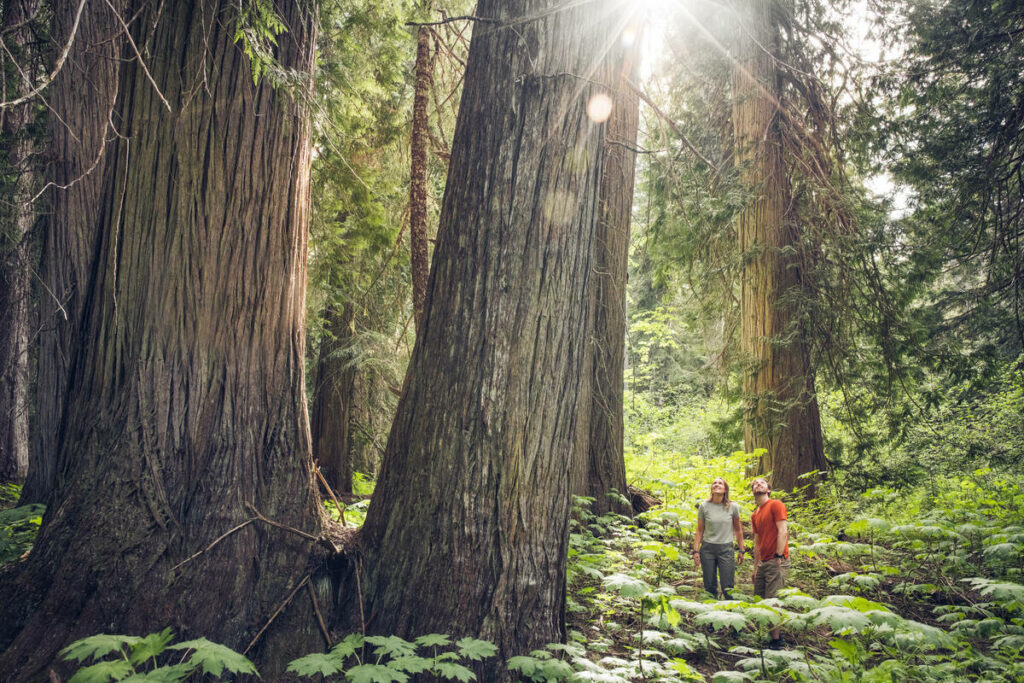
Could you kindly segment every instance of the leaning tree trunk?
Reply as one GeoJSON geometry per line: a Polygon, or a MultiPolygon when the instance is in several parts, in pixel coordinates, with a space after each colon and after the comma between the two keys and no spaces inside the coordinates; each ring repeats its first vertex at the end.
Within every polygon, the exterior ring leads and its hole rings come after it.
{"type": "Polygon", "coordinates": [[[354,398],[356,369],[345,352],[352,335],[351,328],[354,319],[353,306],[349,303],[340,314],[335,306],[329,306],[325,312],[325,335],[321,342],[317,364],[316,381],[311,416],[312,444],[314,458],[334,494],[352,494],[353,465],[351,443],[352,406],[354,398]]]}
{"type": "MultiPolygon", "coordinates": [[[[114,11],[91,10],[83,12],[73,34],[78,2],[55,5],[53,21],[55,42],[62,46],[73,39],[68,57],[48,93],[50,109],[50,167],[45,175],[58,188],[51,192],[52,211],[43,236],[38,294],[39,338],[36,380],[34,428],[31,437],[29,471],[20,502],[45,502],[55,484],[58,470],[57,450],[70,374],[70,361],[77,346],[85,302],[82,292],[88,280],[95,246],[100,197],[108,163],[107,142],[116,137],[112,115],[118,84],[117,75],[120,41],[110,39],[121,29],[114,11]]],[[[123,13],[124,0],[113,0],[111,4],[123,13]]]]}
{"type": "MultiPolygon", "coordinates": [[[[33,251],[30,247],[29,233],[37,215],[31,197],[37,185],[35,144],[27,125],[32,115],[35,103],[30,101],[12,107],[3,113],[2,136],[6,166],[3,170],[5,209],[2,216],[5,225],[0,228],[0,482],[24,482],[27,473],[29,457],[30,319],[32,307],[30,277],[33,251]]],[[[31,86],[37,60],[29,48],[33,36],[30,22],[39,10],[39,0],[9,0],[3,4],[2,24],[9,55],[19,62],[18,67],[26,74],[24,81],[20,73],[16,78],[17,87],[4,89],[7,93],[22,94],[31,86]]]]}
{"type": "Polygon", "coordinates": [[[741,344],[746,366],[743,379],[745,445],[747,450],[767,449],[756,466],[756,474],[771,473],[773,487],[791,490],[800,484],[799,475],[825,468],[821,427],[807,340],[797,309],[801,286],[799,263],[799,227],[787,219],[790,191],[783,160],[783,144],[779,124],[781,92],[776,64],[779,40],[773,0],[745,0],[741,5],[741,32],[733,74],[733,113],[737,164],[741,169],[741,180],[753,195],[738,219],[739,248],[743,264],[741,282],[741,344]]]}
{"type": "Polygon", "coordinates": [[[423,319],[429,268],[427,226],[427,159],[428,127],[429,123],[427,105],[432,82],[432,63],[429,46],[429,30],[425,27],[419,27],[417,35],[417,50],[415,64],[415,80],[414,103],[411,131],[410,214],[410,239],[413,304],[417,333],[421,332],[423,319]]]}
{"type": "MultiPolygon", "coordinates": [[[[563,638],[569,500],[568,471],[575,445],[578,390],[583,370],[584,329],[598,183],[601,176],[603,127],[587,120],[585,107],[603,48],[613,40],[604,3],[567,7],[552,0],[480,1],[468,62],[432,271],[423,334],[417,339],[374,498],[362,535],[366,558],[363,586],[369,630],[408,636],[433,632],[480,636],[498,644],[500,659],[563,638]]],[[[505,667],[496,658],[479,669],[480,680],[500,680],[505,667]]]]}
{"type": "Polygon", "coordinates": [[[636,48],[615,47],[606,58],[608,66],[607,80],[614,104],[607,122],[603,170],[600,184],[591,281],[591,323],[587,348],[586,369],[590,399],[581,406],[581,426],[590,436],[580,440],[581,451],[571,474],[572,493],[594,498],[591,510],[599,515],[609,511],[630,515],[631,507],[628,501],[623,446],[623,380],[626,324],[626,289],[629,239],[635,174],[635,150],[638,131],[639,99],[630,82],[635,73],[636,48]],[[611,498],[616,491],[620,499],[611,498]]]}
{"type": "MultiPolygon", "coordinates": [[[[169,626],[183,636],[204,636],[243,651],[307,571],[311,541],[295,530],[317,537],[320,525],[312,483],[303,381],[305,256],[309,209],[310,130],[303,107],[285,92],[253,85],[250,62],[232,39],[232,0],[162,3],[133,0],[122,9],[149,73],[122,32],[106,35],[124,51],[112,86],[118,92],[111,121],[121,137],[109,141],[91,248],[91,277],[77,282],[84,307],[82,341],[74,351],[65,413],[57,444],[62,475],[32,553],[18,572],[0,584],[4,616],[0,631],[0,668],[16,681],[36,678],[66,643],[96,632],[145,633],[169,626]],[[256,519],[257,513],[293,531],[256,519]]],[[[250,651],[271,679],[282,661],[318,646],[309,599],[293,601],[250,651]]],[[[309,74],[313,65],[313,15],[303,4],[281,1],[275,7],[289,31],[276,39],[281,66],[309,74]]],[[[65,80],[63,102],[75,98],[85,117],[106,118],[104,102],[89,99],[80,82],[65,80]]],[[[87,10],[98,15],[112,11],[102,2],[87,10]]],[[[79,222],[56,226],[56,232],[82,228],[79,222]]]]}

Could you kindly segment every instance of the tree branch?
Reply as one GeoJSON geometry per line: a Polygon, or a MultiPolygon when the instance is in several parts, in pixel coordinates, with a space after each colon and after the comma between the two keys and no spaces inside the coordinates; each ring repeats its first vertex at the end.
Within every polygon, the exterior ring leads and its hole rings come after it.
{"type": "Polygon", "coordinates": [[[64,47],[54,66],[53,71],[35,88],[23,96],[12,101],[0,102],[0,110],[19,105],[31,99],[48,86],[55,78],[63,67],[64,64],[76,37],[80,20],[86,1],[87,0],[80,0],[68,41],[64,47]]]}

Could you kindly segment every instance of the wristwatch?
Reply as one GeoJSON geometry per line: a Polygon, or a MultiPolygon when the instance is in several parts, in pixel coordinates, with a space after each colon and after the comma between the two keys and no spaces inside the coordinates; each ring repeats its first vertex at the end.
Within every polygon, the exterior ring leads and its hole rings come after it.
{"type": "Polygon", "coordinates": [[[782,554],[775,553],[774,556],[775,559],[784,559],[785,556],[782,554]]]}

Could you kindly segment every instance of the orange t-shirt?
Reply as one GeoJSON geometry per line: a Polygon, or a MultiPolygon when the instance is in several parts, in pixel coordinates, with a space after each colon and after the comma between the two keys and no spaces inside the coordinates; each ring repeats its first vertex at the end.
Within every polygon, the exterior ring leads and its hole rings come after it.
{"type": "MultiPolygon", "coordinates": [[[[787,519],[787,511],[785,505],[778,499],[769,499],[765,504],[755,509],[751,517],[753,532],[758,538],[761,561],[767,561],[773,558],[776,552],[778,533],[776,522],[787,519]]],[[[783,554],[788,559],[788,538],[783,554]]]]}

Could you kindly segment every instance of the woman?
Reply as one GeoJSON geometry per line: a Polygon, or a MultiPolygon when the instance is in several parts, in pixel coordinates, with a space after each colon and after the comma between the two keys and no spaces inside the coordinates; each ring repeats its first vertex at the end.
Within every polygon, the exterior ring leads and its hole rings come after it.
{"type": "Polygon", "coordinates": [[[700,563],[705,590],[713,597],[717,598],[718,579],[720,575],[722,593],[726,599],[731,599],[730,592],[734,585],[736,563],[742,564],[744,557],[743,533],[738,505],[729,499],[729,485],[720,477],[711,482],[711,496],[699,506],[693,555],[695,564],[700,563]],[[739,552],[738,560],[734,559],[734,542],[738,542],[739,552]]]}

